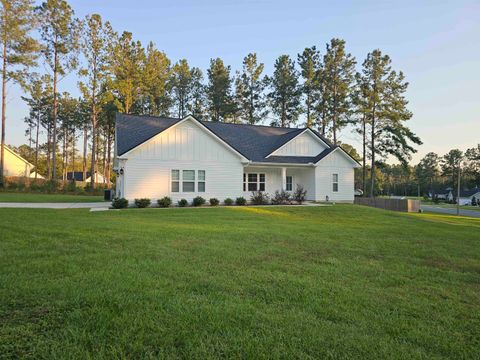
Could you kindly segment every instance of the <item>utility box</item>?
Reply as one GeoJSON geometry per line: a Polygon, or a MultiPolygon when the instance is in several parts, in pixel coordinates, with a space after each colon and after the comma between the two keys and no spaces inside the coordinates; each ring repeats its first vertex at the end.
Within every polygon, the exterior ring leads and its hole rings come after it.
{"type": "Polygon", "coordinates": [[[104,200],[107,201],[112,201],[113,199],[113,190],[111,189],[105,189],[104,192],[104,200]]]}

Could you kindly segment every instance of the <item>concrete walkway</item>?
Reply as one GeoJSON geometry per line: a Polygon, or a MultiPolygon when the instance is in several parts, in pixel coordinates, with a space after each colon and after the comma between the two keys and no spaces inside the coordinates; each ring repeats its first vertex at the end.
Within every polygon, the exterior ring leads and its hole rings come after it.
{"type": "MultiPolygon", "coordinates": [[[[421,205],[421,209],[424,211],[438,213],[443,214],[456,215],[456,209],[454,208],[448,208],[432,205],[421,205]]],[[[471,217],[480,218],[480,211],[464,209],[463,210],[460,206],[460,215],[462,216],[466,216],[471,217]]]]}
{"type": "Polygon", "coordinates": [[[74,203],[31,203],[9,202],[0,202],[0,208],[36,208],[59,209],[65,209],[88,208],[97,210],[100,209],[108,209],[111,203],[107,202],[96,202],[74,203]]]}

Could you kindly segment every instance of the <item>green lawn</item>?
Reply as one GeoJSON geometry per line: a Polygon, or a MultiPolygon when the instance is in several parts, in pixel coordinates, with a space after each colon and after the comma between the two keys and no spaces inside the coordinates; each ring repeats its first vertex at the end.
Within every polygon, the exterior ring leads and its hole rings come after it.
{"type": "Polygon", "coordinates": [[[0,353],[5,358],[96,358],[142,358],[187,359],[230,358],[259,359],[263,358],[408,359],[444,358],[457,359],[478,358],[480,343],[480,219],[428,214],[405,214],[358,206],[338,205],[327,207],[243,207],[192,209],[137,209],[91,213],[83,209],[68,210],[0,209],[0,353]]]}
{"type": "Polygon", "coordinates": [[[0,192],[0,202],[16,202],[49,203],[80,202],[99,202],[103,201],[103,196],[83,195],[54,194],[23,193],[7,192],[0,192]]]}

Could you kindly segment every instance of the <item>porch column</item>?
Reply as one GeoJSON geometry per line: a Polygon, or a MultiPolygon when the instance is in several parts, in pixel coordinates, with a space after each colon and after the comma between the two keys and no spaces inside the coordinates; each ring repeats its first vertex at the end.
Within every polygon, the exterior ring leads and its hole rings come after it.
{"type": "Polygon", "coordinates": [[[284,167],[282,167],[281,170],[282,189],[283,190],[285,191],[286,189],[286,168],[284,167]]]}

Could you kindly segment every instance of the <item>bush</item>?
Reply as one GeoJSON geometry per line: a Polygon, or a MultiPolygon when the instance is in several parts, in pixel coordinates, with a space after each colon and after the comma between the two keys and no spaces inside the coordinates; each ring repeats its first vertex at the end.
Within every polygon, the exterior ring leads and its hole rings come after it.
{"type": "Polygon", "coordinates": [[[216,198],[210,198],[209,201],[211,206],[215,206],[219,205],[219,200],[216,198]]]}
{"type": "Polygon", "coordinates": [[[140,199],[135,199],[134,202],[136,206],[136,207],[141,208],[145,208],[151,205],[151,200],[147,198],[142,198],[140,199]]]}
{"type": "Polygon", "coordinates": [[[252,204],[257,205],[264,205],[269,204],[269,197],[267,193],[260,191],[253,191],[250,200],[252,204]]]}
{"type": "Polygon", "coordinates": [[[477,206],[477,198],[476,200],[475,196],[473,196],[471,201],[471,205],[473,206],[477,206]]]}
{"type": "Polygon", "coordinates": [[[297,185],[296,189],[293,195],[293,199],[299,204],[302,204],[305,200],[307,192],[301,185],[297,185]]]}
{"type": "Polygon", "coordinates": [[[195,206],[195,207],[204,205],[206,201],[203,197],[199,196],[198,196],[194,198],[192,202],[192,205],[195,206]]]}
{"type": "Polygon", "coordinates": [[[275,193],[275,194],[272,199],[272,204],[279,205],[291,204],[291,195],[287,192],[284,190],[283,189],[280,193],[278,190],[275,193]]]}
{"type": "Polygon", "coordinates": [[[128,207],[128,200],[124,198],[114,198],[112,202],[112,207],[115,209],[123,209],[128,207]]]}
{"type": "Polygon", "coordinates": [[[237,206],[242,206],[246,205],[246,201],[247,202],[245,198],[243,197],[237,197],[235,202],[237,206]]]}
{"type": "Polygon", "coordinates": [[[224,203],[226,206],[230,206],[233,205],[234,201],[230,198],[226,198],[224,201],[224,203]]]}
{"type": "Polygon", "coordinates": [[[167,196],[164,197],[164,198],[157,200],[157,203],[159,207],[163,208],[167,208],[171,206],[172,202],[171,198],[167,196]]]}
{"type": "Polygon", "coordinates": [[[186,207],[188,205],[188,201],[186,199],[182,199],[178,201],[178,206],[181,207],[186,207]]]}
{"type": "Polygon", "coordinates": [[[75,181],[71,181],[66,184],[65,184],[63,189],[65,193],[66,192],[71,193],[76,193],[77,191],[77,189],[75,181]]]}

